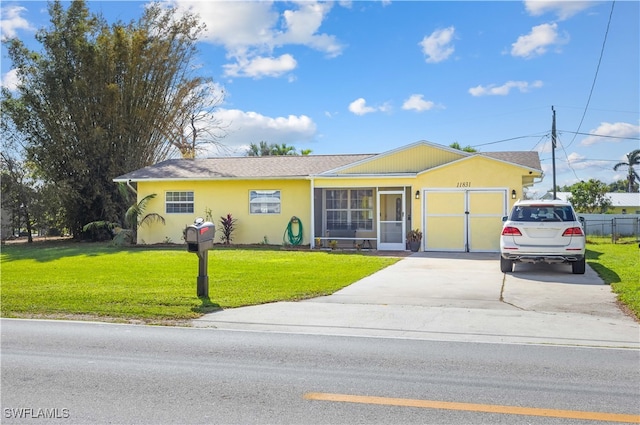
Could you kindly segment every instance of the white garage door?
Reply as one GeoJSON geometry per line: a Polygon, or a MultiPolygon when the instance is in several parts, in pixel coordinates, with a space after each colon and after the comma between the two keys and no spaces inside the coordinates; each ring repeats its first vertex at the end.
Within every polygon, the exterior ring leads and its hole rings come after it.
{"type": "Polygon", "coordinates": [[[499,237],[502,226],[501,218],[507,213],[507,190],[486,189],[488,190],[462,190],[458,191],[442,190],[425,190],[423,199],[424,225],[425,232],[423,238],[425,251],[495,252],[499,251],[499,237]]]}

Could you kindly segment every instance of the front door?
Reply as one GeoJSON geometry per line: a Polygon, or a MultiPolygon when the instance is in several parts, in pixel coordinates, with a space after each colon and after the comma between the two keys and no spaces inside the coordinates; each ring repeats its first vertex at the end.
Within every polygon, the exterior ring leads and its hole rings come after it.
{"type": "Polygon", "coordinates": [[[378,250],[406,250],[405,237],[405,206],[404,191],[380,191],[378,195],[379,218],[378,225],[378,250]]]}

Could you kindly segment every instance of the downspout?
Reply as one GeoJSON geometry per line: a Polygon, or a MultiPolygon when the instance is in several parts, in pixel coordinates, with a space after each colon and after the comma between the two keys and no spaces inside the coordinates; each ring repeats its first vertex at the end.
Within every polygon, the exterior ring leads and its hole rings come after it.
{"type": "Polygon", "coordinates": [[[315,189],[314,180],[311,176],[310,181],[310,198],[311,196],[310,203],[311,207],[310,214],[310,218],[309,223],[311,224],[310,229],[310,245],[311,249],[315,248],[315,230],[314,213],[315,209],[314,198],[315,198],[314,193],[315,189]]]}
{"type": "Polygon", "coordinates": [[[127,186],[136,194],[137,197],[137,192],[135,188],[131,185],[131,181],[130,179],[126,181],[127,186]]]}

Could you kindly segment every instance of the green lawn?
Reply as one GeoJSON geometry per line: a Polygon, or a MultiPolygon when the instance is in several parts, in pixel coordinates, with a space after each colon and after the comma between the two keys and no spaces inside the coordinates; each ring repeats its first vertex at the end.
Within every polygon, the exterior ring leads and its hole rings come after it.
{"type": "Polygon", "coordinates": [[[297,300],[330,294],[397,261],[398,258],[340,254],[317,251],[291,251],[260,249],[217,249],[209,252],[209,300],[196,297],[196,284],[198,272],[198,257],[182,248],[159,249],[131,248],[123,249],[103,244],[65,242],[60,243],[11,244],[2,247],[0,300],[2,317],[81,317],[128,321],[139,320],[149,323],[160,323],[189,320],[216,309],[258,304],[284,300],[297,300]]]}
{"type": "MultiPolygon", "coordinates": [[[[185,322],[219,308],[227,308],[289,300],[297,300],[330,294],[397,261],[397,258],[315,251],[286,251],[274,249],[216,249],[209,252],[209,300],[196,297],[196,282],[198,271],[198,257],[182,248],[159,249],[143,248],[116,248],[110,245],[65,242],[4,245],[2,249],[0,264],[1,268],[0,304],[2,317],[80,317],[152,323],[185,322]]],[[[640,319],[640,254],[637,243],[612,244],[610,240],[589,238],[587,246],[587,262],[612,288],[627,307],[640,319]]]]}
{"type": "Polygon", "coordinates": [[[640,251],[637,241],[630,239],[626,241],[622,240],[613,245],[610,238],[587,237],[587,262],[601,277],[606,283],[610,284],[614,292],[618,294],[619,300],[640,320],[640,251]]]}

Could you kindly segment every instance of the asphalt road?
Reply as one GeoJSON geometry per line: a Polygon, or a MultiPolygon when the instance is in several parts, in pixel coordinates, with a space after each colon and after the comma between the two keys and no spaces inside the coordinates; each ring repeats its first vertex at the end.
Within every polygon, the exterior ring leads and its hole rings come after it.
{"type": "Polygon", "coordinates": [[[130,325],[1,319],[2,423],[57,424],[160,424],[171,423],[314,424],[373,423],[396,424],[483,424],[586,424],[619,420],[640,422],[640,351],[625,349],[439,341],[374,337],[333,336],[270,332],[229,331],[210,329],[155,327],[130,325]]]}

